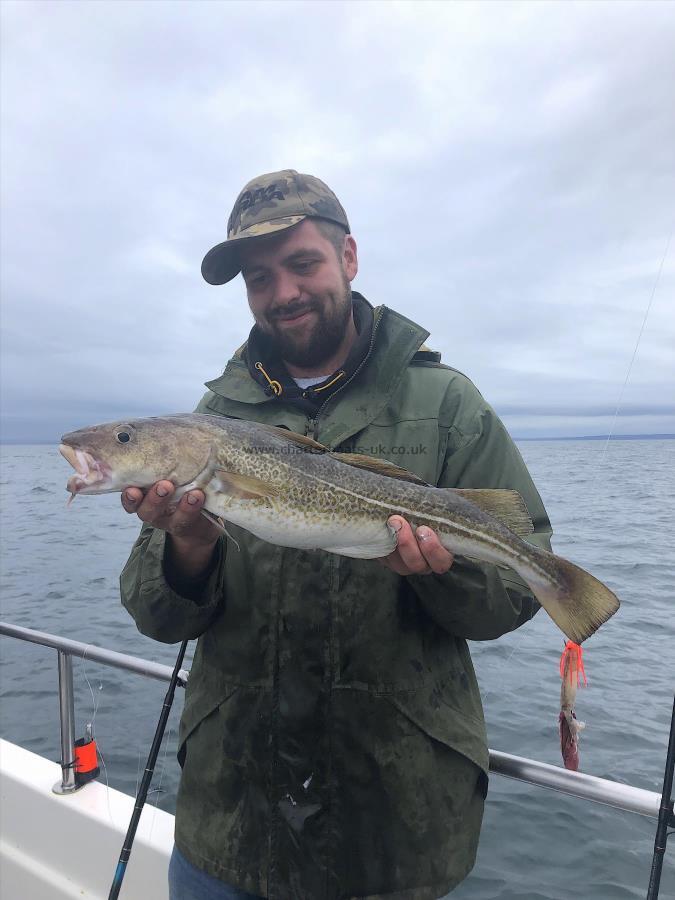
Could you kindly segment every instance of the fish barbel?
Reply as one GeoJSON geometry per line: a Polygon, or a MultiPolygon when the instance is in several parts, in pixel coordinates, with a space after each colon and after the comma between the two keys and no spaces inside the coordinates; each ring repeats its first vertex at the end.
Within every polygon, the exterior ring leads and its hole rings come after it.
{"type": "Polygon", "coordinates": [[[239,526],[269,543],[301,549],[318,549],[354,558],[382,558],[396,549],[396,535],[386,522],[391,515],[403,516],[415,528],[424,525],[433,529],[449,552],[515,569],[562,631],[577,644],[586,639],[619,608],[619,600],[602,582],[572,563],[522,540],[534,529],[522,499],[516,491],[436,488],[389,462],[355,454],[333,452],[309,438],[276,427],[241,420],[195,413],[124,421],[94,426],[64,435],[60,451],[76,470],[66,486],[73,495],[121,491],[130,486],[145,488],[164,478],[176,485],[175,500],[191,489],[201,489],[206,497],[203,513],[214,521],[219,518],[239,526]]]}

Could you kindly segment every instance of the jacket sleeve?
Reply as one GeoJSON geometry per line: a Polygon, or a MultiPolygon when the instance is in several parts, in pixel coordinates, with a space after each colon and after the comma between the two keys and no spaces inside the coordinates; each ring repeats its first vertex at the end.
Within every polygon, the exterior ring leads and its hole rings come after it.
{"type": "MultiPolygon", "coordinates": [[[[455,635],[471,640],[489,640],[513,630],[532,618],[540,607],[529,588],[514,571],[486,563],[456,557],[451,569],[443,575],[408,576],[408,580],[428,613],[443,627],[455,635]]],[[[466,488],[505,488],[518,490],[524,500],[534,524],[534,532],[527,537],[527,541],[550,551],[551,526],[543,504],[520,454],[501,421],[471,385],[478,407],[468,426],[462,429],[451,426],[447,453],[438,486],[466,488]]]]}
{"type": "Polygon", "coordinates": [[[154,639],[168,643],[197,638],[205,631],[219,610],[223,596],[223,571],[224,541],[220,538],[207,578],[192,582],[167,580],[167,568],[165,558],[166,532],[144,525],[121,575],[120,586],[122,603],[134,619],[140,632],[154,639]]]}

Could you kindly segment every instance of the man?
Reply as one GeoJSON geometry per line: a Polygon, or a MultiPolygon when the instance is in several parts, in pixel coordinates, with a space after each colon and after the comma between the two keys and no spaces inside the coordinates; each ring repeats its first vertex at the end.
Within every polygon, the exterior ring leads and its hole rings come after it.
{"type": "MultiPolygon", "coordinates": [[[[473,867],[487,786],[488,754],[480,699],[466,641],[495,638],[530,619],[539,606],[515,573],[448,554],[430,528],[412,529],[401,516],[388,521],[397,534],[397,550],[380,562],[272,546],[231,525],[228,541],[200,513],[204,495],[195,490],[172,504],[173,484],[161,481],[148,491],[126,490],[122,504],[146,523],[121,577],[123,601],[143,633],[165,642],[199,637],[181,722],[179,757],[182,767],[176,817],[176,846],[170,868],[171,899],[266,897],[287,900],[390,897],[423,900],[441,897],[462,880],[473,867]]],[[[344,210],[331,190],[316,178],[290,170],[257,177],[240,192],[229,221],[227,239],[207,253],[201,270],[208,283],[223,284],[242,272],[256,326],[196,407],[200,412],[268,423],[308,435],[330,447],[389,458],[439,487],[511,487],[522,493],[536,526],[532,541],[549,548],[550,524],[521,457],[497,417],[470,382],[423,345],[429,332],[385,306],[374,308],[350,286],[358,270],[357,250],[344,210]]]]}

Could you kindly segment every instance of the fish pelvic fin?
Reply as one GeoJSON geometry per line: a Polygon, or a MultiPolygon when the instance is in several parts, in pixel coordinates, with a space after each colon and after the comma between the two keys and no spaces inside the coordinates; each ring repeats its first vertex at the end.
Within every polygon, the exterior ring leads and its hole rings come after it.
{"type": "Polygon", "coordinates": [[[537,599],[561,630],[576,644],[580,644],[590,636],[618,610],[620,605],[619,600],[609,588],[588,572],[565,559],[541,550],[547,558],[547,568],[554,571],[551,578],[545,582],[532,579],[521,573],[532,589],[537,599]]]}
{"type": "Polygon", "coordinates": [[[207,510],[202,507],[201,515],[207,519],[227,537],[235,546],[238,552],[241,549],[239,544],[235,538],[228,531],[222,518],[207,510]]]}
{"type": "Polygon", "coordinates": [[[485,513],[500,521],[521,538],[530,535],[534,530],[533,523],[524,500],[518,491],[503,489],[459,489],[450,488],[446,489],[479,507],[485,513]]]}

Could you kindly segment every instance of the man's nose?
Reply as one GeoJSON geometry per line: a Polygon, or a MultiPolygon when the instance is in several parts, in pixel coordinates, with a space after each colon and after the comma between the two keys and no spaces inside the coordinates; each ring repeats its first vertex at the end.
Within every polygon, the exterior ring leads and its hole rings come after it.
{"type": "Polygon", "coordinates": [[[274,301],[275,305],[283,306],[300,298],[301,292],[297,278],[291,273],[282,271],[277,273],[274,282],[274,301]]]}

